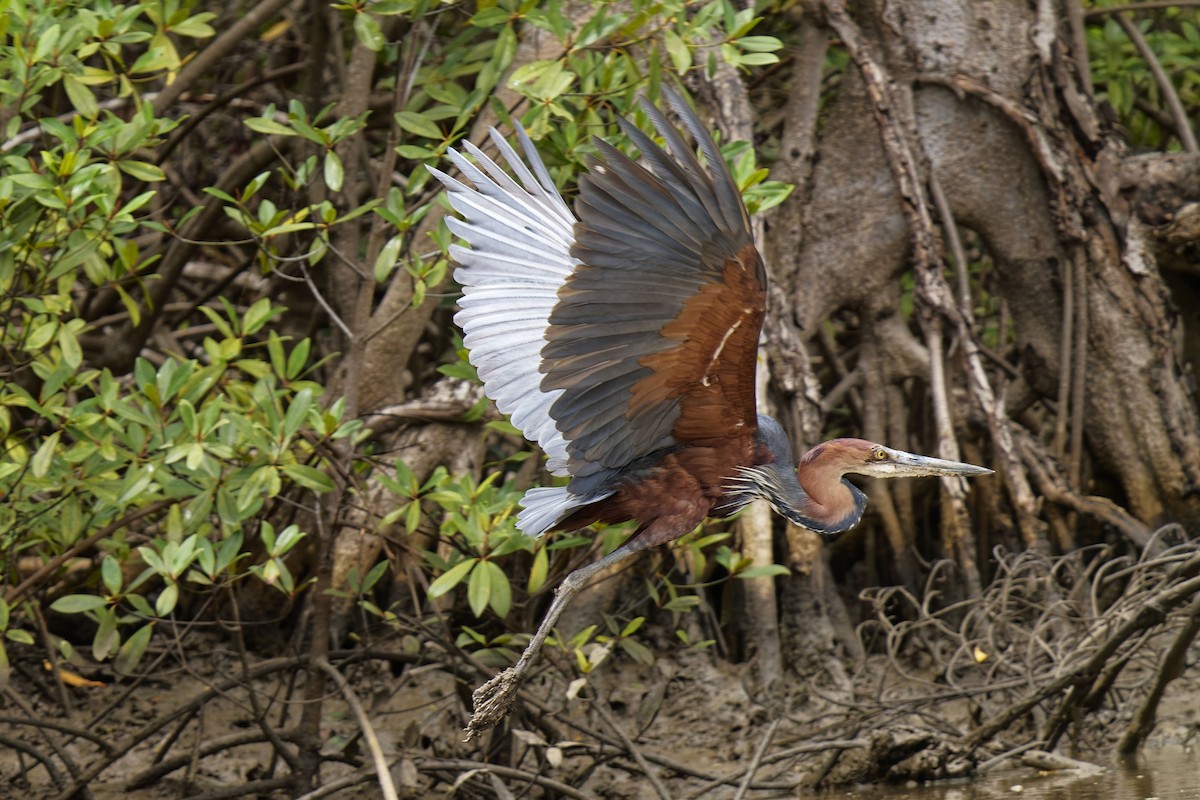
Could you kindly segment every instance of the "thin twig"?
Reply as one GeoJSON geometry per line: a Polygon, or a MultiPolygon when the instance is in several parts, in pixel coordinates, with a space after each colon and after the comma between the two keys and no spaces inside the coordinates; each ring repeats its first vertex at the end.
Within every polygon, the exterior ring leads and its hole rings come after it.
{"type": "MultiPolygon", "coordinates": [[[[971,392],[986,411],[994,445],[1004,456],[1001,467],[1017,512],[1018,527],[1027,546],[1037,546],[1041,539],[1037,513],[1037,502],[1026,475],[1021,469],[1013,438],[1012,428],[1002,397],[997,397],[982,363],[977,338],[967,323],[972,305],[969,292],[960,289],[959,335],[964,350],[971,392]]],[[[936,171],[931,169],[929,176],[930,193],[941,220],[961,284],[969,284],[967,277],[967,258],[949,202],[942,188],[936,171]]]]}
{"type": "MultiPolygon", "coordinates": [[[[257,693],[253,688],[252,682],[248,679],[244,682],[248,689],[246,695],[253,712],[253,718],[266,739],[272,744],[275,753],[286,762],[294,772],[300,768],[299,757],[289,749],[276,731],[270,724],[267,718],[267,710],[262,707],[257,693]]],[[[233,617],[233,636],[236,647],[236,651],[244,676],[250,671],[248,650],[245,644],[244,629],[236,591],[228,590],[228,607],[233,617]]]]}
{"type": "MultiPolygon", "coordinates": [[[[1100,673],[1103,667],[1123,643],[1135,635],[1160,624],[1169,612],[1200,591],[1200,579],[1194,576],[1200,572],[1200,555],[1191,558],[1171,573],[1170,580],[1179,580],[1145,602],[1096,648],[1086,651],[1087,658],[1082,664],[1062,667],[1057,678],[1041,686],[1020,701],[1009,705],[1003,712],[977,728],[960,741],[969,750],[975,749],[1017,720],[1023,718],[1034,706],[1070,688],[1076,697],[1087,693],[1075,689],[1086,689],[1100,673]]],[[[1055,715],[1047,725],[1048,735],[1042,737],[1053,743],[1062,720],[1066,720],[1076,708],[1067,697],[1060,705],[1055,715]]]]}
{"type": "Polygon", "coordinates": [[[54,765],[52,758],[22,740],[0,734],[0,745],[6,746],[14,751],[25,753],[40,762],[48,773],[56,788],[62,788],[66,782],[64,778],[54,765]]]}
{"type": "Polygon", "coordinates": [[[247,95],[251,89],[263,84],[279,80],[302,70],[304,65],[301,61],[270,70],[251,78],[205,102],[200,109],[189,116],[154,155],[154,163],[162,165],[178,145],[210,115],[217,110],[247,95]]]}
{"type": "Polygon", "coordinates": [[[778,717],[771,722],[745,772],[744,778],[732,800],[743,800],[757,771],[761,765],[766,751],[781,721],[778,717]]]}
{"type": "Polygon", "coordinates": [[[66,683],[62,678],[61,670],[57,666],[59,662],[59,653],[56,646],[55,637],[51,636],[45,617],[42,606],[38,604],[31,604],[31,612],[39,635],[39,639],[45,650],[45,660],[52,668],[53,676],[51,682],[58,697],[63,713],[69,717],[73,715],[74,707],[71,694],[67,691],[66,683]]]}
{"type": "Polygon", "coordinates": [[[158,94],[154,101],[154,115],[159,116],[199,79],[212,73],[218,63],[244,40],[253,36],[270,19],[285,6],[289,4],[290,0],[263,0],[249,9],[232,14],[234,21],[192,58],[158,94]]]}
{"type": "Polygon", "coordinates": [[[25,718],[0,714],[0,724],[15,725],[24,725],[55,730],[73,737],[82,738],[96,745],[106,754],[111,753],[111,745],[105,737],[84,729],[37,717],[32,715],[25,718]]]}
{"type": "Polygon", "coordinates": [[[187,800],[229,800],[240,797],[259,797],[271,795],[275,790],[284,789],[290,785],[292,779],[285,777],[267,779],[248,782],[226,787],[201,794],[189,795],[187,800]]]}
{"type": "Polygon", "coordinates": [[[1125,754],[1134,753],[1144,742],[1154,728],[1158,706],[1168,685],[1185,671],[1188,650],[1200,631],[1200,596],[1193,600],[1185,623],[1162,658],[1149,691],[1130,721],[1117,745],[1116,752],[1125,754]]]}
{"type": "Polygon", "coordinates": [[[1072,380],[1071,358],[1074,351],[1075,297],[1074,284],[1074,272],[1073,261],[1068,263],[1060,262],[1060,272],[1063,285],[1062,314],[1062,324],[1060,332],[1059,369],[1059,382],[1057,398],[1058,413],[1056,417],[1052,451],[1055,458],[1065,462],[1067,446],[1069,414],[1072,380]]]}
{"type": "MultiPolygon", "coordinates": [[[[313,281],[305,264],[299,261],[300,265],[302,278],[314,299],[318,302],[329,317],[342,332],[349,341],[354,338],[351,330],[327,301],[313,281]]],[[[332,251],[332,246],[327,243],[332,251]]]]}
{"type": "Polygon", "coordinates": [[[174,499],[160,499],[138,509],[109,524],[91,536],[78,542],[70,548],[52,559],[15,587],[7,592],[4,599],[10,607],[24,601],[37,585],[66,562],[89,549],[121,528],[127,526],[140,519],[170,506],[178,501],[174,499]]]}
{"type": "Polygon", "coordinates": [[[1126,12],[1135,12],[1165,9],[1179,7],[1193,7],[1200,6],[1200,0],[1147,0],[1143,2],[1107,7],[1094,7],[1084,10],[1083,15],[1088,18],[1111,14],[1120,14],[1126,12]]]}
{"type": "MultiPolygon", "coordinates": [[[[78,767],[57,737],[53,735],[49,726],[40,726],[36,729],[67,769],[72,778],[77,777],[79,773],[78,767]]],[[[18,706],[31,719],[37,716],[28,701],[10,687],[5,687],[4,694],[13,704],[18,706]]],[[[81,792],[82,800],[92,800],[93,796],[90,790],[85,787],[81,792]]]]}
{"type": "MultiPolygon", "coordinates": [[[[169,774],[186,766],[191,762],[220,752],[263,742],[267,742],[267,737],[258,729],[237,732],[229,735],[216,738],[198,740],[198,746],[195,751],[173,757],[160,762],[129,779],[125,785],[126,790],[131,791],[148,787],[169,774]]],[[[281,735],[287,739],[293,735],[289,732],[285,732],[281,735]]]]}
{"type": "MultiPolygon", "coordinates": [[[[1087,361],[1089,322],[1088,286],[1089,280],[1087,259],[1083,247],[1075,247],[1070,268],[1074,270],[1073,287],[1076,294],[1074,328],[1074,351],[1072,361],[1072,382],[1070,415],[1071,421],[1067,468],[1068,485],[1077,492],[1082,485],[1083,433],[1085,428],[1087,361]]],[[[1059,413],[1068,413],[1067,409],[1060,408],[1059,413]]]]}
{"type": "MultiPolygon", "coordinates": [[[[551,790],[563,796],[577,800],[595,800],[595,796],[581,791],[563,783],[532,772],[494,764],[461,759],[448,759],[416,756],[412,759],[423,771],[442,770],[458,772],[469,770],[487,771],[496,775],[525,781],[551,790]]],[[[308,800],[319,795],[306,795],[299,800],[308,800]]]]}
{"type": "Polygon", "coordinates": [[[1147,64],[1165,100],[1175,124],[1176,132],[1183,148],[1186,152],[1193,153],[1200,151],[1187,114],[1175,88],[1145,38],[1138,29],[1124,14],[1116,13],[1113,18],[1122,28],[1147,64]]]}
{"type": "Polygon", "coordinates": [[[598,714],[617,735],[627,750],[637,763],[662,800],[672,800],[671,794],[666,787],[660,780],[656,772],[645,759],[638,748],[612,716],[605,698],[597,694],[594,706],[598,714]]]}
{"type": "Polygon", "coordinates": [[[1080,83],[1089,99],[1094,99],[1094,88],[1092,80],[1087,43],[1087,32],[1081,0],[1065,0],[1067,20],[1070,32],[1071,54],[1077,65],[1077,73],[1080,83]]]}
{"type": "Polygon", "coordinates": [[[399,800],[392,780],[389,767],[374,729],[365,710],[344,676],[324,658],[316,659],[315,665],[329,676],[341,692],[345,701],[356,717],[372,758],[383,796],[387,800],[399,800]]]}
{"type": "Polygon", "coordinates": [[[977,774],[983,775],[1000,764],[1019,756],[1030,750],[1043,747],[1044,743],[1039,740],[1035,740],[1010,749],[991,758],[977,765],[976,770],[977,774]]]}

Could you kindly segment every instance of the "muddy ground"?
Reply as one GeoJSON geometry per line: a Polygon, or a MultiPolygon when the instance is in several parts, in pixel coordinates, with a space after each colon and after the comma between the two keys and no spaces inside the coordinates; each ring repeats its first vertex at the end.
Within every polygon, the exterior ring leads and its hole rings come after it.
{"type": "MultiPolygon", "coordinates": [[[[342,666],[392,766],[400,797],[549,797],[643,798],[656,796],[649,773],[675,798],[733,798],[750,765],[757,764],[749,797],[794,797],[816,784],[843,784],[871,771],[863,767],[885,746],[904,747],[940,737],[949,743],[975,723],[969,703],[944,704],[912,714],[906,721],[876,716],[883,727],[872,730],[870,716],[851,719],[845,697],[824,680],[781,686],[772,702],[755,702],[749,668],[719,660],[708,652],[677,648],[647,667],[619,657],[608,660],[573,698],[557,673],[547,672],[527,688],[531,698],[514,715],[511,736],[470,743],[462,742],[467,685],[433,663],[399,669],[377,660],[342,666]],[[508,771],[486,771],[484,760],[508,766],[508,771]],[[573,787],[575,794],[555,793],[555,783],[573,787]]],[[[259,654],[247,661],[215,642],[206,655],[189,657],[186,668],[162,669],[136,685],[80,660],[76,671],[96,684],[61,688],[31,664],[19,664],[5,693],[0,750],[0,797],[51,798],[63,794],[49,774],[13,747],[17,742],[47,754],[57,749],[72,763],[54,759],[60,787],[92,766],[107,765],[87,786],[95,800],[153,800],[189,797],[286,797],[286,792],[239,790],[288,773],[267,744],[257,742],[205,752],[207,745],[262,736],[246,686],[229,686],[243,671],[274,663],[259,654]],[[146,736],[147,726],[224,684],[194,715],[169,722],[146,736]],[[64,728],[35,728],[20,722],[31,717],[64,728]],[[92,742],[70,736],[64,729],[83,729],[94,735],[92,742]]],[[[339,695],[325,703],[323,788],[309,797],[353,798],[382,797],[378,783],[365,777],[369,760],[357,720],[339,695]]],[[[1148,749],[1189,743],[1200,722],[1200,678],[1191,670],[1167,692],[1148,749]]],[[[299,697],[300,678],[281,672],[251,681],[258,709],[265,709],[273,731],[283,731],[299,716],[298,704],[285,702],[289,691],[299,697]]],[[[881,664],[859,671],[856,686],[886,683],[881,664]]],[[[1098,761],[1110,757],[1102,752],[1073,752],[1068,742],[1059,751],[1098,761]]],[[[984,759],[968,759],[973,769],[984,759]]]]}

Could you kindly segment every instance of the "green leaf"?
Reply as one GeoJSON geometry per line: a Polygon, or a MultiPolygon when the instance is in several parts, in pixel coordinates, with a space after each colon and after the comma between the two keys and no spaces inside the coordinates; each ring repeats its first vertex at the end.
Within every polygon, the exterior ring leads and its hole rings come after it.
{"type": "Polygon", "coordinates": [[[36,326],[27,338],[25,345],[25,349],[30,352],[34,352],[43,348],[55,337],[58,327],[58,323],[56,319],[51,319],[36,326]]]}
{"type": "Polygon", "coordinates": [[[149,642],[153,628],[153,623],[148,623],[140,628],[121,645],[114,663],[114,669],[119,673],[127,675],[132,673],[144,654],[149,642]]]}
{"type": "Polygon", "coordinates": [[[269,553],[272,557],[277,558],[283,556],[304,538],[306,534],[295,524],[291,524],[279,533],[269,553]]]}
{"type": "Polygon", "coordinates": [[[306,388],[298,392],[291,402],[286,413],[284,421],[284,434],[288,437],[294,436],[306,419],[313,402],[313,394],[311,389],[306,388]]]}
{"type": "Polygon", "coordinates": [[[57,430],[44,440],[32,458],[31,467],[33,475],[39,478],[46,476],[57,450],[62,431],[57,430]]]}
{"type": "Polygon", "coordinates": [[[139,209],[150,201],[157,193],[152,190],[148,190],[137,195],[128,202],[121,206],[121,214],[131,214],[139,209]]]}
{"type": "Polygon", "coordinates": [[[78,368],[82,361],[82,352],[78,340],[73,332],[66,326],[60,326],[58,333],[58,342],[65,363],[73,368],[78,368]]]}
{"type": "Polygon", "coordinates": [[[788,568],[780,564],[771,564],[751,567],[740,571],[736,573],[736,577],[742,579],[749,579],[765,577],[783,576],[791,574],[788,568]]]}
{"type": "Polygon", "coordinates": [[[149,485],[153,476],[154,468],[149,463],[137,470],[127,473],[126,481],[129,485],[117,501],[122,504],[129,502],[141,495],[149,485]]]}
{"type": "Polygon", "coordinates": [[[692,67],[692,54],[690,49],[681,37],[672,29],[666,28],[663,33],[665,46],[674,68],[680,75],[685,73],[692,67]]]}
{"type": "Polygon", "coordinates": [[[66,614],[76,614],[99,609],[107,605],[105,598],[95,595],[74,594],[62,597],[53,602],[50,607],[55,612],[66,614]]]}
{"type": "Polygon", "coordinates": [[[110,595],[115,595],[120,591],[122,583],[122,574],[120,565],[115,557],[110,554],[105,556],[101,562],[101,576],[105,587],[110,595]]]}
{"type": "Polygon", "coordinates": [[[117,162],[117,165],[120,170],[139,180],[150,182],[165,181],[165,175],[161,168],[154,164],[146,162],[131,160],[122,160],[117,162]]]}
{"type": "Polygon", "coordinates": [[[454,589],[471,570],[479,560],[475,556],[463,560],[445,572],[431,583],[427,592],[428,599],[435,599],[454,589]]]}
{"type": "Polygon", "coordinates": [[[177,51],[167,36],[162,32],[153,37],[149,47],[134,63],[129,69],[129,72],[135,74],[157,72],[163,70],[174,70],[180,66],[181,61],[177,51]]]}
{"type": "Polygon", "coordinates": [[[85,117],[94,118],[99,114],[99,108],[94,94],[90,88],[73,75],[64,75],[63,80],[63,85],[69,100],[76,110],[85,117]]]}
{"type": "Polygon", "coordinates": [[[408,111],[400,111],[395,114],[396,123],[403,129],[416,135],[438,140],[443,139],[443,134],[436,124],[427,118],[417,113],[408,111]]]}
{"type": "Polygon", "coordinates": [[[29,632],[21,629],[13,629],[5,631],[5,638],[11,641],[26,645],[33,645],[35,641],[29,632]]]}
{"type": "Polygon", "coordinates": [[[532,62],[516,70],[510,79],[511,87],[531,97],[543,100],[552,100],[567,90],[575,81],[576,75],[567,69],[561,60],[546,60],[532,62]]]}
{"type": "Polygon", "coordinates": [[[475,616],[480,618],[487,607],[492,593],[493,573],[488,568],[492,562],[481,562],[479,568],[472,570],[468,584],[468,601],[471,609],[475,616]]]}
{"type": "Polygon", "coordinates": [[[382,560],[371,569],[362,581],[360,589],[364,593],[369,592],[382,577],[390,565],[387,560],[382,560]]]}
{"type": "Polygon", "coordinates": [[[333,492],[335,485],[330,477],[319,469],[304,464],[287,464],[282,467],[284,473],[295,483],[314,492],[323,493],[333,492]]]}
{"type": "Polygon", "coordinates": [[[223,541],[218,549],[217,554],[216,561],[214,565],[214,571],[218,573],[223,571],[229,567],[235,560],[241,552],[241,548],[243,540],[243,536],[240,531],[236,531],[223,541]]]}
{"type": "Polygon", "coordinates": [[[375,279],[379,284],[385,282],[395,268],[403,241],[403,237],[394,235],[384,246],[375,260],[373,271],[375,279]]]}
{"type": "Polygon", "coordinates": [[[100,623],[93,638],[92,647],[92,658],[97,661],[104,661],[118,648],[120,641],[120,636],[116,626],[116,616],[111,609],[106,609],[97,613],[100,623]]]}
{"type": "Polygon", "coordinates": [[[538,591],[545,583],[548,572],[548,554],[545,547],[539,547],[535,553],[529,576],[527,583],[527,592],[532,593],[538,591]]]}
{"type": "Polygon", "coordinates": [[[493,6],[481,10],[471,17],[468,24],[483,28],[494,27],[500,25],[506,25],[512,17],[512,12],[498,6],[493,6]]]}
{"type": "Polygon", "coordinates": [[[556,69],[561,72],[562,66],[555,60],[538,60],[527,63],[515,70],[510,77],[509,82],[512,88],[517,89],[534,84],[549,70],[556,69]]]}
{"type": "Polygon", "coordinates": [[[353,26],[356,37],[361,44],[368,49],[378,53],[384,45],[385,41],[378,22],[368,13],[360,12],[355,15],[353,26]]]}
{"type": "Polygon", "coordinates": [[[250,119],[244,120],[244,124],[248,127],[257,132],[270,135],[275,135],[294,136],[298,135],[293,129],[274,120],[260,117],[256,117],[250,119]]]}
{"type": "Polygon", "coordinates": [[[511,588],[508,577],[499,565],[491,561],[481,562],[480,569],[488,573],[491,586],[490,606],[497,615],[505,618],[511,609],[512,601],[511,588]]]}
{"type": "Polygon", "coordinates": [[[258,332],[262,327],[275,314],[270,299],[264,297],[252,304],[247,310],[243,317],[242,324],[242,333],[248,335],[258,332]]]}
{"type": "Polygon", "coordinates": [[[633,639],[621,639],[619,643],[622,649],[636,662],[646,665],[653,665],[655,661],[653,654],[646,646],[633,639]]]}
{"type": "Polygon", "coordinates": [[[286,375],[282,376],[290,380],[299,377],[307,363],[311,347],[311,340],[307,339],[302,339],[296,346],[288,356],[286,367],[286,375]]]}
{"type": "Polygon", "coordinates": [[[334,191],[340,191],[343,185],[344,171],[342,163],[336,152],[330,150],[326,152],[324,160],[324,176],[325,182],[330,189],[334,191]]]}
{"type": "Polygon", "coordinates": [[[56,23],[51,25],[43,31],[38,38],[32,57],[29,62],[30,64],[46,60],[57,45],[61,34],[61,26],[56,23]]]}
{"type": "Polygon", "coordinates": [[[209,20],[213,19],[216,15],[211,12],[204,12],[190,17],[179,23],[169,26],[172,33],[193,38],[208,38],[215,35],[215,31],[211,25],[207,24],[209,20]]]}
{"type": "Polygon", "coordinates": [[[775,37],[758,35],[756,36],[745,36],[738,39],[735,44],[743,50],[753,52],[771,52],[776,51],[782,48],[782,41],[775,37]]]}
{"type": "Polygon", "coordinates": [[[414,145],[398,145],[396,149],[397,154],[407,159],[421,160],[437,158],[439,154],[435,150],[425,147],[414,145]]]}
{"type": "Polygon", "coordinates": [[[264,239],[268,239],[289,233],[299,231],[316,229],[317,225],[311,222],[294,222],[275,226],[263,231],[261,235],[264,239]]]}
{"type": "Polygon", "coordinates": [[[759,52],[751,52],[740,55],[737,60],[737,63],[744,66],[760,66],[774,64],[779,62],[779,57],[773,53],[759,52]]]}
{"type": "Polygon", "coordinates": [[[157,598],[155,604],[156,613],[161,617],[165,617],[171,614],[177,604],[179,591],[178,584],[174,582],[170,582],[162,591],[157,598]]]}

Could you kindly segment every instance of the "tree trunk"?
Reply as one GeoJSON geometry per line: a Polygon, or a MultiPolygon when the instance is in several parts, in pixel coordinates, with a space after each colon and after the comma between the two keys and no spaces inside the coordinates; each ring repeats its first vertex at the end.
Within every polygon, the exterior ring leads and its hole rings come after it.
{"type": "MultiPolygon", "coordinates": [[[[1186,381],[1180,319],[1158,266],[1161,254],[1195,241],[1195,230],[1178,221],[1200,190],[1166,190],[1197,169],[1196,156],[1134,157],[1102,122],[1071,50],[1078,38],[1056,4],[977,3],[966,0],[895,0],[856,3],[846,19],[885,79],[876,81],[852,64],[842,78],[812,154],[812,175],[771,220],[768,259],[786,298],[782,304],[800,336],[816,345],[827,320],[839,320],[839,336],[860,335],[865,343],[839,382],[855,387],[863,429],[889,430],[892,445],[920,449],[928,422],[910,413],[908,441],[900,441],[887,413],[886,392],[901,390],[911,409],[925,407],[925,387],[936,387],[930,359],[944,359],[950,393],[957,398],[954,431],[959,438],[983,419],[989,420],[995,457],[1023,545],[1062,546],[1064,533],[1049,542],[1030,481],[1030,457],[1067,489],[1047,499],[1078,512],[1081,542],[1104,538],[1095,521],[1111,524],[1093,493],[1113,498],[1136,519],[1118,529],[1140,546],[1138,531],[1169,521],[1200,524],[1200,433],[1194,397],[1186,381]],[[936,353],[910,334],[902,277],[914,258],[912,210],[897,187],[894,152],[900,144],[915,153],[921,185],[915,193],[946,245],[935,253],[938,264],[954,263],[951,233],[961,233],[991,272],[983,277],[1013,323],[994,346],[983,347],[973,300],[960,294],[980,288],[951,277],[950,303],[917,289],[916,313],[923,322],[940,318],[946,344],[936,353]],[[1014,433],[1030,433],[1045,444],[1034,452],[1014,445],[1014,433]]],[[[903,558],[916,541],[910,500],[871,489],[899,566],[892,578],[911,581],[903,558]]],[[[805,176],[807,117],[786,113],[782,159],[794,178],[805,176]]],[[[805,7],[831,24],[844,6],[834,0],[805,7]]],[[[953,550],[947,540],[941,545],[959,561],[980,556],[973,548],[953,550]]],[[[790,110],[806,84],[808,72],[798,69],[790,110]]],[[[837,33],[861,67],[845,29],[837,33]]]]}

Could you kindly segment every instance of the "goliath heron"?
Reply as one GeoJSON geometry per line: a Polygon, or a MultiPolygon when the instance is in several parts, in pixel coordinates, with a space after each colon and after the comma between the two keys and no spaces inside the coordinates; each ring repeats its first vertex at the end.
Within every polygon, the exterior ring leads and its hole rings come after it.
{"type": "Polygon", "coordinates": [[[680,538],[710,516],[728,516],[759,496],[796,525],[826,534],[847,531],[861,520],[867,496],[842,476],[849,473],[880,477],[982,475],[991,470],[962,463],[920,456],[857,439],[836,439],[813,447],[795,467],[788,439],[778,421],[755,412],[756,349],[764,316],[767,278],[740,194],[713,140],[682,98],[666,89],[670,104],[699,146],[704,164],[657,108],[646,102],[646,112],[666,145],[665,149],[623,118],[617,121],[642,154],[636,163],[602,139],[580,183],[574,214],[561,198],[531,141],[518,125],[524,161],[493,128],[490,136],[517,181],[470,142],[462,143],[475,162],[452,150],[449,157],[474,189],[435,169],[461,219],[447,219],[452,232],[466,244],[451,247],[463,293],[456,319],[488,397],[548,456],[547,470],[570,480],[564,486],[532,488],[524,496],[517,526],[530,535],[635,519],[640,524],[630,539],[609,555],[568,575],[518,663],[475,691],[471,734],[502,720],[524,675],[567,603],[597,572],[639,551],[680,538]]]}

